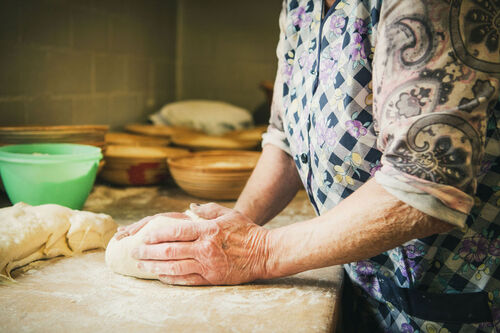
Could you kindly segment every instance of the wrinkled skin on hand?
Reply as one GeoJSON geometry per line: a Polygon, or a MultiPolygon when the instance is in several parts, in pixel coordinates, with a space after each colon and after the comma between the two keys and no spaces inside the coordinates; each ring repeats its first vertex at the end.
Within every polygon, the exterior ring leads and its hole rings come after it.
{"type": "MultiPolygon", "coordinates": [[[[191,211],[208,221],[191,221],[186,215],[179,213],[167,213],[166,216],[185,219],[189,221],[166,227],[159,231],[145,236],[145,244],[134,250],[133,256],[140,261],[138,268],[149,272],[158,273],[161,281],[169,284],[190,285],[231,285],[243,283],[266,277],[267,247],[267,239],[269,231],[255,224],[250,220],[238,212],[213,203],[202,205],[191,205],[191,211]]],[[[148,217],[120,232],[129,235],[135,233],[154,217],[148,217]]]]}

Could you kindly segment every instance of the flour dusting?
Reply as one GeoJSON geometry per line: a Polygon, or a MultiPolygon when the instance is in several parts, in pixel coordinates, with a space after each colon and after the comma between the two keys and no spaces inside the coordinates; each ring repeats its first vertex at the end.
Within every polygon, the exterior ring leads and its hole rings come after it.
{"type": "MultiPolygon", "coordinates": [[[[99,251],[73,257],[46,261],[32,267],[25,267],[25,273],[16,272],[18,282],[8,287],[0,287],[0,303],[3,309],[0,313],[0,322],[13,331],[27,332],[40,331],[63,332],[69,330],[76,332],[93,331],[121,330],[176,331],[181,327],[183,331],[226,332],[252,332],[257,327],[265,328],[281,326],[292,330],[298,324],[289,318],[298,317],[302,324],[310,323],[309,328],[320,322],[329,322],[319,318],[330,318],[331,305],[335,301],[336,289],[332,283],[328,289],[320,282],[314,282],[306,275],[279,280],[240,286],[200,287],[169,286],[155,280],[142,280],[113,273],[105,265],[103,252],[99,251]],[[22,325],[18,318],[23,318],[22,325]]],[[[326,326],[315,331],[327,330],[326,326]]]]}

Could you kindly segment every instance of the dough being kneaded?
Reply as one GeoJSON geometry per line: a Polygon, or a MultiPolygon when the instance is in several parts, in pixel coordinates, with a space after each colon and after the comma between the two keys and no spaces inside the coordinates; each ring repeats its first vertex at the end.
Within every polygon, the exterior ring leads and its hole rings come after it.
{"type": "MultiPolygon", "coordinates": [[[[116,273],[146,279],[158,279],[158,274],[156,273],[145,272],[137,268],[138,260],[132,258],[132,250],[144,244],[143,239],[146,234],[156,231],[168,226],[186,222],[186,220],[161,216],[157,216],[150,221],[134,235],[125,237],[119,240],[112,238],[107,247],[106,250],[105,258],[107,266],[116,273]]],[[[198,221],[204,221],[189,210],[185,213],[193,220],[198,221]]]]}
{"type": "Polygon", "coordinates": [[[71,256],[82,251],[99,248],[105,248],[110,239],[116,231],[117,225],[109,215],[73,210],[59,205],[51,204],[33,206],[23,203],[19,203],[14,206],[0,209],[0,281],[11,280],[10,272],[16,268],[37,260],[51,258],[62,255],[71,256]]]}

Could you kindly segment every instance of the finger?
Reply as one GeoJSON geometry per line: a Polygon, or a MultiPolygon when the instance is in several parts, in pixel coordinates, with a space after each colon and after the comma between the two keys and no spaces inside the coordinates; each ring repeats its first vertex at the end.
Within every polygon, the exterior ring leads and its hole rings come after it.
{"type": "Polygon", "coordinates": [[[136,233],[145,226],[148,222],[152,220],[153,217],[147,217],[138,222],[133,224],[128,230],[129,234],[132,235],[136,233]]]}
{"type": "Polygon", "coordinates": [[[130,226],[120,227],[117,232],[114,236],[117,240],[119,240],[125,237],[127,237],[131,235],[130,230],[134,230],[133,229],[132,225],[128,225],[130,226]]]}
{"type": "MultiPolygon", "coordinates": [[[[132,225],[128,225],[126,226],[122,226],[118,227],[117,231],[114,236],[117,240],[119,240],[130,235],[129,232],[129,231],[132,227],[132,225]]],[[[137,221],[136,223],[138,223],[137,221]]]]}
{"type": "Polygon", "coordinates": [[[160,281],[167,284],[178,285],[210,285],[212,284],[200,275],[198,274],[189,274],[187,275],[160,275],[159,278],[160,281]]]}
{"type": "Polygon", "coordinates": [[[180,241],[182,242],[193,241],[197,239],[200,235],[201,231],[201,227],[200,223],[192,222],[181,222],[177,223],[167,224],[161,228],[145,235],[143,241],[147,244],[153,244],[163,242],[176,242],[180,241]]]}
{"type": "Polygon", "coordinates": [[[200,217],[206,219],[214,219],[226,214],[230,213],[232,210],[226,207],[219,205],[215,203],[208,203],[203,205],[191,204],[190,206],[190,210],[200,217]]]}
{"type": "Polygon", "coordinates": [[[182,260],[162,261],[140,261],[137,265],[138,268],[143,271],[155,274],[164,275],[179,275],[198,274],[202,274],[202,267],[196,260],[192,259],[186,259],[182,260]]]}
{"type": "Polygon", "coordinates": [[[180,219],[190,220],[190,217],[184,213],[174,212],[171,212],[167,213],[163,213],[155,215],[155,217],[159,216],[163,216],[171,218],[180,219]]]}
{"type": "Polygon", "coordinates": [[[149,222],[152,218],[153,217],[146,217],[139,221],[128,226],[119,231],[115,234],[115,238],[118,240],[122,239],[122,238],[130,236],[135,234],[136,233],[149,222]]]}
{"type": "Polygon", "coordinates": [[[137,248],[132,251],[132,258],[140,260],[172,260],[189,259],[195,257],[195,245],[190,242],[175,242],[173,243],[162,243],[150,245],[143,245],[137,248]]]}
{"type": "Polygon", "coordinates": [[[125,237],[130,236],[135,234],[141,229],[149,222],[155,218],[159,216],[163,216],[172,218],[190,220],[189,216],[183,213],[170,212],[168,213],[162,213],[151,216],[145,217],[139,221],[127,226],[123,226],[119,227],[117,232],[114,237],[119,240],[125,237]]]}
{"type": "Polygon", "coordinates": [[[127,236],[128,236],[128,232],[127,232],[124,230],[118,230],[113,237],[117,240],[119,240],[127,236]]]}

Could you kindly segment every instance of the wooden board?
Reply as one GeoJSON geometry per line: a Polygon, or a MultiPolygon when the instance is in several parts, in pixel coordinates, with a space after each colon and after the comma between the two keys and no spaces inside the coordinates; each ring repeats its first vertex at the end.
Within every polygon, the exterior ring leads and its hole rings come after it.
{"type": "MultiPolygon", "coordinates": [[[[39,263],[16,272],[17,284],[0,287],[0,331],[7,332],[331,332],[335,329],[342,278],[342,267],[333,267],[307,272],[286,278],[257,282],[240,286],[206,287],[189,287],[169,286],[156,281],[142,280],[115,274],[104,265],[104,252],[93,252],[72,258],[59,258],[39,263]]],[[[182,211],[195,199],[184,194],[178,189],[153,187],[120,189],[98,185],[87,201],[84,209],[111,214],[121,225],[136,221],[144,216],[166,211],[182,211]]],[[[269,228],[277,227],[315,216],[305,193],[301,191],[285,211],[270,223],[269,228]]]]}

